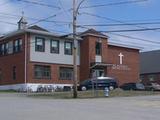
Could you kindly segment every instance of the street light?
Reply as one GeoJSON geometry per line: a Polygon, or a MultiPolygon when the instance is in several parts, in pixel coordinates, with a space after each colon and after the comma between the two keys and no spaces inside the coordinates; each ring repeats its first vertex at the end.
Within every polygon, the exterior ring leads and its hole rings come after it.
{"type": "Polygon", "coordinates": [[[73,38],[74,42],[73,51],[73,57],[74,71],[74,82],[73,87],[74,85],[73,90],[73,98],[77,98],[77,81],[78,81],[77,77],[78,79],[77,74],[77,41],[76,37],[77,33],[76,29],[77,25],[76,27],[77,17],[78,11],[81,5],[85,0],[83,0],[79,3],[77,7],[76,6],[76,0],[73,0],[73,38]]]}

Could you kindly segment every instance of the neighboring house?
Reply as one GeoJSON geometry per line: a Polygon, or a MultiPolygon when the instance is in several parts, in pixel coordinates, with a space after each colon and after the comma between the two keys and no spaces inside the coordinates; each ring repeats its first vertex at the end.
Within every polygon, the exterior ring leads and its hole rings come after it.
{"type": "MultiPolygon", "coordinates": [[[[0,89],[26,89],[29,87],[36,90],[39,85],[45,85],[62,86],[72,86],[73,82],[73,39],[71,34],[65,36],[54,34],[38,26],[32,26],[28,28],[26,27],[27,23],[23,16],[18,23],[18,30],[14,32],[7,34],[0,38],[0,89]]],[[[79,82],[92,77],[101,76],[108,76],[115,77],[120,85],[127,82],[137,82],[139,79],[139,48],[132,46],[128,46],[121,44],[117,44],[108,42],[108,36],[102,34],[92,29],[91,29],[79,34],[78,43],[77,42],[78,49],[77,56],[78,80],[79,82]]]]}
{"type": "Polygon", "coordinates": [[[158,83],[160,84],[160,50],[154,50],[156,51],[152,51],[144,52],[140,53],[140,78],[141,80],[144,84],[153,83],[153,82],[158,83]]]}

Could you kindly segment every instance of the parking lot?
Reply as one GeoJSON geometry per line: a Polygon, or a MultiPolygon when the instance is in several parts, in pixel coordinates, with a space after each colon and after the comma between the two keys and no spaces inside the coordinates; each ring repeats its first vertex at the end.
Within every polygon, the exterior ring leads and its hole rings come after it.
{"type": "Polygon", "coordinates": [[[133,97],[121,97],[109,98],[87,99],[50,99],[34,98],[26,97],[26,96],[22,94],[12,93],[14,94],[1,93],[0,96],[0,119],[3,120],[83,120],[118,120],[159,120],[160,106],[160,96],[153,96],[133,97]]]}

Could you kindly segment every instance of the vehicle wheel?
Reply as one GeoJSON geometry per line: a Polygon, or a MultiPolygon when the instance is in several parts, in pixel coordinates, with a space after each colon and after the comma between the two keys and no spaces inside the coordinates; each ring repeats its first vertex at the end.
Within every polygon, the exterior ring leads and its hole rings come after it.
{"type": "Polygon", "coordinates": [[[81,89],[82,91],[86,91],[88,89],[84,86],[82,86],[81,89]]]}
{"type": "Polygon", "coordinates": [[[114,86],[109,86],[109,90],[114,90],[114,86]]]}

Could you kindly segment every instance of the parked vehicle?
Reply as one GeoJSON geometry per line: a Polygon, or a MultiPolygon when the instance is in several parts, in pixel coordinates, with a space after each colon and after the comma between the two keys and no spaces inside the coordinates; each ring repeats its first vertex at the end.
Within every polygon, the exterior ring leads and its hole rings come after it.
{"type": "Polygon", "coordinates": [[[157,91],[155,90],[160,91],[160,84],[156,83],[149,83],[151,84],[147,84],[145,87],[146,90],[152,90],[157,91]]]}
{"type": "Polygon", "coordinates": [[[81,83],[80,84],[78,87],[78,90],[85,91],[85,90],[94,89],[92,88],[97,89],[105,89],[107,87],[111,90],[112,90],[118,87],[117,83],[115,79],[111,77],[96,77],[98,78],[94,78],[86,80],[85,80],[81,83]]]}
{"type": "Polygon", "coordinates": [[[141,83],[126,83],[120,86],[120,88],[124,90],[145,90],[145,88],[143,84],[141,83]]]}

